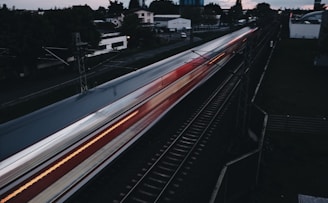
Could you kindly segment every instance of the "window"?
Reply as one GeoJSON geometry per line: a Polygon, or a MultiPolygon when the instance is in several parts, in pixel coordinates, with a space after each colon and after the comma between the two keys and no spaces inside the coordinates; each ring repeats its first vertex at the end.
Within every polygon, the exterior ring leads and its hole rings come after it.
{"type": "Polygon", "coordinates": [[[123,46],[124,44],[124,42],[122,41],[120,42],[112,43],[112,48],[114,49],[120,46],[123,46]]]}

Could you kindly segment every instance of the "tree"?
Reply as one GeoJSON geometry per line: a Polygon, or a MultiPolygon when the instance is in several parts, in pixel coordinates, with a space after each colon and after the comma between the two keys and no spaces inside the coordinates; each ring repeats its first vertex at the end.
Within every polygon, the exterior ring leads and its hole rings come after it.
{"type": "Polygon", "coordinates": [[[186,6],[182,8],[181,16],[184,18],[189,19],[191,20],[192,24],[192,25],[196,25],[201,23],[202,15],[201,17],[202,8],[198,7],[188,6],[186,6]]]}
{"type": "Polygon", "coordinates": [[[4,10],[9,10],[6,4],[3,4],[1,9],[4,10]]]}
{"type": "Polygon", "coordinates": [[[124,11],[123,3],[122,2],[118,2],[117,0],[113,1],[109,1],[110,5],[108,7],[108,14],[112,16],[117,16],[121,15],[124,11]]]}
{"type": "Polygon", "coordinates": [[[76,32],[80,33],[83,40],[93,46],[97,46],[100,40],[100,35],[93,23],[94,17],[94,13],[92,9],[88,6],[75,6],[71,8],[60,10],[45,12],[44,16],[46,17],[52,27],[53,32],[51,34],[56,35],[52,39],[57,46],[62,46],[66,47],[72,44],[72,33],[76,32]]]}
{"type": "Polygon", "coordinates": [[[257,4],[256,9],[258,12],[259,13],[265,15],[265,13],[271,10],[270,5],[270,4],[264,2],[262,3],[257,4]]]}
{"type": "Polygon", "coordinates": [[[15,57],[14,63],[12,69],[13,72],[22,72],[23,68],[28,72],[32,72],[37,62],[37,58],[40,54],[42,50],[42,44],[44,37],[48,34],[44,32],[44,23],[42,17],[27,11],[23,12],[11,11],[3,7],[0,11],[0,47],[7,48],[11,54],[15,57]]]}
{"type": "Polygon", "coordinates": [[[13,67],[17,69],[17,71],[13,70],[13,72],[20,72],[22,67],[25,67],[26,72],[33,72],[37,63],[37,59],[42,53],[42,47],[46,46],[63,47],[70,47],[72,44],[72,32],[80,32],[83,41],[87,42],[93,46],[97,46],[100,40],[100,35],[93,23],[94,13],[90,7],[86,6],[76,6],[76,7],[59,10],[51,10],[45,11],[43,15],[27,11],[0,9],[0,47],[9,49],[10,53],[16,57],[13,67]]]}
{"type": "Polygon", "coordinates": [[[204,24],[217,24],[218,22],[217,15],[221,15],[222,17],[222,12],[223,14],[221,7],[219,5],[212,3],[211,3],[204,6],[203,16],[203,20],[202,20],[204,24]]]}
{"type": "Polygon", "coordinates": [[[138,44],[139,36],[138,32],[139,30],[140,20],[137,15],[138,14],[132,13],[125,16],[124,19],[121,29],[122,34],[124,34],[128,36],[130,36],[129,45],[130,46],[134,46],[138,44]]]}
{"type": "Polygon", "coordinates": [[[230,10],[229,11],[229,16],[231,20],[230,22],[232,23],[236,23],[237,21],[243,17],[242,5],[241,4],[237,4],[233,6],[232,6],[230,10]]]}
{"type": "Polygon", "coordinates": [[[327,6],[324,4],[315,4],[314,7],[315,12],[316,11],[325,10],[328,6],[327,6]]]}
{"type": "Polygon", "coordinates": [[[179,6],[175,4],[174,3],[173,1],[169,0],[154,0],[156,1],[152,1],[149,6],[149,10],[153,12],[155,14],[178,14],[179,12],[179,6]]]}
{"type": "Polygon", "coordinates": [[[204,14],[209,15],[220,15],[222,14],[222,10],[220,6],[216,4],[212,3],[210,3],[204,6],[204,14]]]}
{"type": "Polygon", "coordinates": [[[107,15],[107,11],[105,7],[100,6],[97,10],[96,9],[94,16],[95,14],[95,19],[105,19],[107,15]]]}
{"type": "Polygon", "coordinates": [[[273,17],[274,13],[272,9],[271,11],[270,4],[266,3],[258,3],[256,7],[256,13],[255,11],[257,18],[258,16],[257,24],[260,26],[265,26],[265,25],[270,23],[273,19],[273,17]]]}
{"type": "Polygon", "coordinates": [[[140,5],[138,0],[130,0],[129,5],[129,7],[128,7],[130,10],[137,9],[141,8],[141,5],[140,5]]]}

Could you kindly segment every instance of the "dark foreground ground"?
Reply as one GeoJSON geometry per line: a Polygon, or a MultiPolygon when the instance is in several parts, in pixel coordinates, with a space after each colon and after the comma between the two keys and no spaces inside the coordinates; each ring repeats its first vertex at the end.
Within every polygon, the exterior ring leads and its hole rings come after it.
{"type": "Polygon", "coordinates": [[[282,39],[278,44],[266,74],[266,77],[262,85],[261,97],[259,103],[266,112],[270,114],[286,114],[312,117],[317,116],[324,117],[328,117],[328,93],[327,89],[328,85],[328,67],[324,68],[318,68],[313,66],[314,58],[317,52],[318,40],[288,39],[282,39]]]}
{"type": "MultiPolygon", "coordinates": [[[[282,202],[298,202],[298,194],[301,194],[328,198],[328,135],[324,133],[299,133],[277,132],[268,131],[266,135],[264,146],[262,163],[261,168],[261,178],[257,193],[257,202],[273,203],[282,202]]],[[[290,115],[319,118],[326,118],[328,115],[328,68],[321,68],[313,67],[313,61],[317,48],[317,40],[313,40],[283,39],[278,45],[272,59],[261,90],[258,104],[270,115],[274,114],[279,115],[290,115]]]]}
{"type": "Polygon", "coordinates": [[[328,169],[328,148],[327,150],[328,142],[327,135],[280,133],[267,133],[267,142],[262,164],[262,172],[261,170],[262,179],[259,186],[260,190],[258,191],[259,201],[257,202],[274,203],[287,203],[298,202],[298,194],[320,197],[324,197],[328,198],[328,177],[327,173],[328,169]]]}

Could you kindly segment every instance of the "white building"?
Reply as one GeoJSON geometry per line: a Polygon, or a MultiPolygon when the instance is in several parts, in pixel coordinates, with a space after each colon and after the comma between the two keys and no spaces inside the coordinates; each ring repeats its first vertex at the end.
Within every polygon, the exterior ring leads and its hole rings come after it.
{"type": "Polygon", "coordinates": [[[105,33],[107,34],[102,34],[101,39],[101,40],[98,45],[100,49],[91,54],[86,55],[89,57],[91,57],[107,53],[112,52],[110,51],[122,50],[127,48],[127,44],[128,44],[127,40],[127,36],[120,36],[119,33],[105,33]]]}
{"type": "Polygon", "coordinates": [[[134,13],[138,15],[138,17],[141,21],[141,23],[148,24],[153,24],[154,22],[154,13],[152,12],[141,9],[134,12],[134,13]]]}
{"type": "Polygon", "coordinates": [[[321,20],[323,11],[317,11],[306,14],[299,19],[292,19],[292,16],[290,16],[289,26],[290,30],[290,38],[297,38],[314,39],[318,39],[319,37],[320,30],[321,24],[321,20]]]}
{"type": "Polygon", "coordinates": [[[155,15],[154,18],[155,27],[158,28],[162,28],[167,29],[171,31],[177,31],[185,29],[190,29],[191,27],[191,20],[189,19],[181,18],[180,15],[155,15]]]}

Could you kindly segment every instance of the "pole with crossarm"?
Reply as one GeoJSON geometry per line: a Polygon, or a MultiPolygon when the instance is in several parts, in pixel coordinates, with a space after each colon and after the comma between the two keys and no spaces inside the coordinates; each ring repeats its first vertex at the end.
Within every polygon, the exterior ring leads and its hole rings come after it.
{"type": "Polygon", "coordinates": [[[73,37],[75,44],[75,57],[79,71],[80,79],[80,85],[81,93],[85,93],[88,89],[86,72],[84,60],[85,56],[85,48],[87,44],[87,43],[81,41],[80,33],[75,33],[74,32],[73,37]]]}

